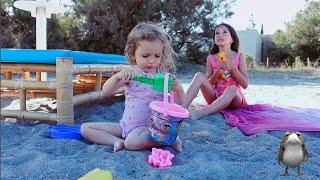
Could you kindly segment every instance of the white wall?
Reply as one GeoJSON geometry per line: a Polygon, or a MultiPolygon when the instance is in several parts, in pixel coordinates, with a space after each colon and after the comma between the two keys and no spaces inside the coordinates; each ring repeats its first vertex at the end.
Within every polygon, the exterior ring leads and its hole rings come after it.
{"type": "Polygon", "coordinates": [[[242,31],[237,31],[237,33],[240,43],[240,51],[244,54],[251,54],[253,57],[256,63],[260,63],[261,61],[261,51],[262,41],[261,36],[258,32],[257,30],[240,30],[242,31]]]}

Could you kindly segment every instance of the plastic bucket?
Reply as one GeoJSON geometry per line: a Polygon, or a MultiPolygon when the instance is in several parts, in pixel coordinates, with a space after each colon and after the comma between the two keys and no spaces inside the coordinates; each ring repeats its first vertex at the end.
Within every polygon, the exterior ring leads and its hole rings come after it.
{"type": "Polygon", "coordinates": [[[184,108],[174,103],[173,91],[170,95],[170,103],[168,103],[168,87],[167,89],[169,73],[166,73],[164,80],[164,101],[153,101],[150,103],[150,107],[152,110],[151,122],[149,128],[149,138],[155,142],[165,145],[170,145],[175,144],[176,138],[179,133],[182,121],[189,117],[189,112],[184,108]]]}

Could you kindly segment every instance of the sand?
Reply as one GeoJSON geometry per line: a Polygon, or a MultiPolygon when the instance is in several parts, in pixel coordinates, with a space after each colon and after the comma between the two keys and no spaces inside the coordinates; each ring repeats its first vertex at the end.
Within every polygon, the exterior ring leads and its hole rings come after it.
{"type": "MultiPolygon", "coordinates": [[[[283,179],[279,176],[284,170],[284,166],[279,165],[277,159],[280,140],[284,131],[273,131],[263,132],[250,136],[245,136],[236,128],[232,128],[227,125],[223,117],[219,113],[205,117],[198,121],[184,121],[180,136],[183,142],[183,152],[179,153],[168,147],[163,147],[176,155],[173,160],[173,166],[160,169],[150,166],[146,161],[147,157],[151,152],[150,150],[138,151],[130,151],[124,150],[113,154],[111,146],[98,145],[89,143],[84,140],[58,139],[50,139],[48,132],[48,125],[26,122],[13,123],[6,121],[1,121],[1,179],[76,179],[82,176],[92,169],[97,168],[110,171],[115,179],[283,179]]],[[[311,107],[320,109],[320,73],[316,71],[282,72],[278,71],[266,72],[250,71],[250,87],[243,92],[250,103],[263,102],[286,106],[295,106],[305,108],[311,107]]],[[[89,103],[75,107],[75,124],[81,124],[85,122],[103,121],[117,122],[121,117],[124,107],[123,101],[115,101],[111,103],[102,102],[98,103],[89,103]]],[[[320,132],[302,132],[309,155],[308,161],[300,166],[304,174],[300,179],[320,179],[320,132]]],[[[186,89],[196,71],[200,70],[204,73],[205,67],[196,65],[183,68],[177,74],[186,89]]],[[[1,97],[1,107],[7,107],[15,97],[1,97]]],[[[284,179],[297,179],[295,169],[289,169],[290,177],[284,179]]],[[[203,103],[203,99],[200,94],[194,103],[203,103]]]]}

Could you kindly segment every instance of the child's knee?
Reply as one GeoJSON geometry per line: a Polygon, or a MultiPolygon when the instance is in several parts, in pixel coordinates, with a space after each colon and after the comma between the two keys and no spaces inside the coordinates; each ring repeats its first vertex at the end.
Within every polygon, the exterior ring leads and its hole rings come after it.
{"type": "Polygon", "coordinates": [[[226,90],[227,94],[232,95],[236,95],[238,91],[238,90],[237,86],[233,85],[232,85],[228,87],[227,88],[226,90]]]}
{"type": "Polygon", "coordinates": [[[198,71],[195,75],[195,80],[200,80],[200,81],[204,79],[205,77],[205,75],[203,73],[199,72],[198,71]]]}
{"type": "Polygon", "coordinates": [[[137,147],[137,143],[136,145],[133,141],[132,143],[132,139],[131,141],[130,138],[126,138],[124,142],[124,147],[128,150],[138,150],[139,148],[137,147]]]}
{"type": "Polygon", "coordinates": [[[80,128],[80,129],[82,136],[86,137],[85,136],[88,134],[89,127],[90,129],[89,123],[83,123],[80,128]]]}
{"type": "Polygon", "coordinates": [[[201,85],[206,78],[204,74],[200,72],[197,72],[194,77],[193,82],[194,84],[201,85]]]}

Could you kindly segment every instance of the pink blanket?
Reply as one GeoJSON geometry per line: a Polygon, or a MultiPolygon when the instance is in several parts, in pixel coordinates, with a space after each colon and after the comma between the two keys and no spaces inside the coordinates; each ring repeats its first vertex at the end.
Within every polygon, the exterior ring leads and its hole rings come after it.
{"type": "Polygon", "coordinates": [[[238,127],[245,135],[251,135],[255,134],[260,131],[269,130],[281,130],[304,131],[320,131],[320,109],[310,109],[288,108],[273,106],[269,104],[256,104],[252,105],[248,105],[234,110],[226,110],[222,111],[229,125],[238,127]]]}

